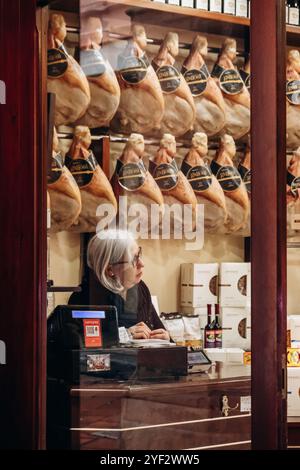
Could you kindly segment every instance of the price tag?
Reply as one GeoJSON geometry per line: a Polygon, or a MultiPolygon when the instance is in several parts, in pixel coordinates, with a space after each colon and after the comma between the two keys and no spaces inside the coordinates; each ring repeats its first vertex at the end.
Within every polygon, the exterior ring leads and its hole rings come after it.
{"type": "Polygon", "coordinates": [[[240,412],[244,413],[247,412],[247,413],[251,412],[251,396],[243,396],[245,397],[240,397],[240,412]]]}

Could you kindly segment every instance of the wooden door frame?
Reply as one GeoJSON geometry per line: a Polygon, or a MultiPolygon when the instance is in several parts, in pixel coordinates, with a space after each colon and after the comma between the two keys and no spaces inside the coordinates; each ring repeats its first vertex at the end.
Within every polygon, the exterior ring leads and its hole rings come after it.
{"type": "MultiPolygon", "coordinates": [[[[7,83],[7,104],[0,107],[0,141],[3,182],[0,201],[1,233],[0,255],[1,263],[0,304],[0,340],[5,341],[7,350],[7,365],[0,365],[0,405],[1,425],[5,432],[0,442],[0,447],[9,448],[40,449],[45,447],[46,367],[46,132],[46,78],[40,75],[40,65],[45,60],[41,46],[45,38],[41,16],[36,29],[36,0],[0,0],[0,41],[2,48],[0,59],[1,80],[7,83]]],[[[286,447],[286,385],[285,354],[286,348],[286,229],[285,182],[285,65],[285,13],[283,0],[252,0],[251,52],[252,64],[252,159],[253,177],[252,210],[252,332],[252,449],[277,449],[286,447]],[[268,82],[266,76],[272,77],[268,82]]]]}
{"type": "Polygon", "coordinates": [[[285,92],[286,74],[285,70],[286,58],[285,2],[281,0],[251,0],[251,18],[255,18],[251,24],[250,54],[251,58],[251,95],[252,104],[251,135],[252,157],[252,238],[251,242],[252,264],[252,449],[285,449],[287,444],[286,377],[286,319],[287,291],[286,224],[286,107],[285,92]]]}
{"type": "Polygon", "coordinates": [[[0,64],[0,79],[6,82],[6,104],[0,106],[0,138],[2,178],[0,205],[1,234],[0,253],[0,313],[0,338],[6,344],[6,364],[0,366],[0,411],[2,432],[0,443],[0,448],[29,449],[41,449],[45,447],[46,367],[46,164],[45,130],[46,118],[44,79],[40,76],[41,53],[41,29],[36,27],[36,16],[37,12],[35,0],[0,0],[0,41],[1,45],[0,64]]]}

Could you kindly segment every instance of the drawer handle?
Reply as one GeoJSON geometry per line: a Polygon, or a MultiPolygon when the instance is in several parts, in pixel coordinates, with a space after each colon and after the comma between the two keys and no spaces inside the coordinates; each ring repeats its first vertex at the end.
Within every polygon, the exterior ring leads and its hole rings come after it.
{"type": "Polygon", "coordinates": [[[235,407],[230,407],[229,404],[228,396],[227,395],[223,395],[222,398],[222,414],[227,417],[229,414],[229,412],[237,409],[239,405],[237,404],[236,403],[235,407]]]}

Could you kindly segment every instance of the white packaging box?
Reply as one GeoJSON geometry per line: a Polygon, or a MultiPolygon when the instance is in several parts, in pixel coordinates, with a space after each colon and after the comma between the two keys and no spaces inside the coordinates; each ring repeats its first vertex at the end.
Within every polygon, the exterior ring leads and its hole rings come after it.
{"type": "Polygon", "coordinates": [[[169,0],[168,3],[170,5],[175,5],[180,6],[180,0],[169,0]]]}
{"type": "Polygon", "coordinates": [[[195,7],[198,9],[208,10],[209,6],[209,4],[208,0],[196,0],[195,7]]]}
{"type": "Polygon", "coordinates": [[[227,308],[222,307],[221,310],[222,341],[222,346],[225,348],[232,348],[251,349],[251,315],[250,308],[227,308]]]}
{"type": "Polygon", "coordinates": [[[181,305],[189,307],[205,307],[209,304],[215,304],[218,300],[217,294],[218,284],[218,263],[202,264],[185,263],[181,265],[181,305]]]}
{"type": "Polygon", "coordinates": [[[244,352],[242,349],[238,348],[205,348],[204,351],[211,361],[216,361],[230,363],[236,363],[243,364],[243,358],[244,352]]]}
{"type": "Polygon", "coordinates": [[[296,367],[288,367],[287,370],[288,383],[287,386],[288,391],[287,400],[287,413],[289,417],[300,417],[300,368],[296,367]]]}
{"type": "Polygon", "coordinates": [[[287,317],[288,323],[288,328],[291,332],[291,341],[300,341],[300,315],[291,315],[287,317]]]}
{"type": "Polygon", "coordinates": [[[221,307],[250,307],[251,303],[251,263],[220,263],[219,290],[219,302],[221,307]]]}

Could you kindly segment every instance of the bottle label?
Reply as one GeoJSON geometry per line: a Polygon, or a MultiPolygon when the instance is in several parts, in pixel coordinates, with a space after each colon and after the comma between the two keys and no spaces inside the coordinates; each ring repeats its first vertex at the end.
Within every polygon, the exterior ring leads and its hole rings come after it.
{"type": "Polygon", "coordinates": [[[131,85],[136,85],[142,82],[145,78],[147,74],[147,70],[148,68],[146,55],[140,58],[133,56],[129,56],[127,57],[123,57],[120,59],[119,70],[120,75],[125,82],[131,85]]]}
{"type": "Polygon", "coordinates": [[[243,17],[247,17],[247,0],[236,0],[236,16],[243,17]]]}
{"type": "Polygon", "coordinates": [[[233,0],[224,0],[224,9],[223,13],[227,14],[231,14],[234,15],[235,13],[235,1],[233,0]]]}
{"type": "Polygon", "coordinates": [[[206,90],[207,86],[207,82],[210,75],[206,65],[204,63],[200,70],[195,69],[185,70],[185,68],[182,69],[183,75],[186,81],[189,86],[192,95],[196,97],[201,95],[206,90]]]}
{"type": "Polygon", "coordinates": [[[96,168],[98,164],[92,152],[91,151],[87,159],[73,159],[66,155],[65,163],[68,168],[72,174],[75,180],[80,188],[87,186],[92,181],[96,168]]]}
{"type": "Polygon", "coordinates": [[[212,182],[212,174],[209,168],[205,166],[198,166],[192,167],[184,161],[180,169],[187,178],[193,189],[195,193],[200,193],[207,190],[211,186],[212,182]]]}
{"type": "Polygon", "coordinates": [[[246,187],[247,192],[250,194],[251,194],[251,169],[249,169],[240,164],[238,168],[238,170],[241,176],[246,187]]]}
{"type": "Polygon", "coordinates": [[[208,0],[196,0],[196,8],[202,9],[204,10],[208,10],[208,0]]]}
{"type": "Polygon", "coordinates": [[[163,93],[168,94],[173,93],[177,90],[180,85],[181,81],[180,75],[177,69],[174,67],[170,65],[166,65],[161,67],[156,68],[154,63],[154,68],[156,69],[156,73],[160,83],[163,93]]]}
{"type": "Polygon", "coordinates": [[[292,80],[287,82],[286,87],[286,95],[287,99],[291,104],[295,105],[299,105],[300,103],[300,80],[292,80]]]}
{"type": "Polygon", "coordinates": [[[229,166],[221,166],[213,160],[211,163],[211,169],[217,178],[224,192],[229,192],[234,191],[240,187],[242,183],[241,177],[238,171],[235,167],[229,166]]]}
{"type": "Polygon", "coordinates": [[[163,191],[168,191],[173,189],[177,186],[178,180],[178,168],[175,160],[173,159],[172,163],[166,164],[155,165],[155,163],[151,161],[149,163],[149,167],[150,171],[159,187],[163,191]]]}
{"type": "Polygon", "coordinates": [[[48,77],[53,78],[59,78],[63,76],[67,70],[68,66],[68,61],[67,54],[62,45],[58,48],[50,49],[49,48],[47,53],[48,67],[48,77]]]}
{"type": "Polygon", "coordinates": [[[222,0],[210,0],[210,11],[215,12],[222,12],[222,0]]]}
{"type": "Polygon", "coordinates": [[[207,330],[209,331],[205,331],[205,347],[208,348],[214,348],[215,346],[215,335],[213,330],[207,330]]]}
{"type": "Polygon", "coordinates": [[[299,10],[298,8],[290,7],[289,10],[289,23],[292,25],[299,25],[299,10]]]}
{"type": "Polygon", "coordinates": [[[146,176],[146,169],[143,162],[123,164],[119,159],[117,165],[116,172],[117,170],[119,184],[125,189],[129,191],[135,191],[141,188],[145,182],[146,176]]]}
{"type": "Polygon", "coordinates": [[[222,348],[222,331],[221,329],[219,330],[215,330],[215,347],[218,348],[222,348]]]}

